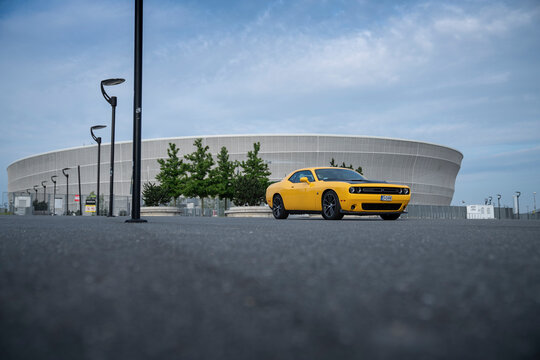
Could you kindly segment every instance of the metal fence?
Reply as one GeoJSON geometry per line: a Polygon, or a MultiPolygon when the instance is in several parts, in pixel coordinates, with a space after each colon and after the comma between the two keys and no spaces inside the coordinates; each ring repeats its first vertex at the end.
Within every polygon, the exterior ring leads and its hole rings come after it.
{"type": "MultiPolygon", "coordinates": [[[[467,219],[467,208],[464,206],[446,206],[424,205],[408,205],[406,211],[408,212],[401,216],[402,218],[419,219],[467,219]]],[[[518,215],[513,213],[513,208],[505,207],[494,207],[494,218],[497,219],[534,220],[540,220],[540,216],[539,213],[527,213],[518,215]]]]}
{"type": "MultiPolygon", "coordinates": [[[[52,193],[45,193],[25,192],[17,192],[13,193],[3,193],[4,208],[6,212],[16,215],[74,215],[93,216],[96,212],[89,212],[85,205],[89,194],[84,194],[77,200],[76,196],[72,194],[69,195],[69,200],[66,207],[66,194],[56,194],[56,198],[52,193]]],[[[113,216],[129,216],[131,209],[131,197],[123,196],[114,196],[113,216]]],[[[100,215],[108,215],[109,203],[109,196],[100,196],[100,215]]]]}
{"type": "MultiPolygon", "coordinates": [[[[52,193],[45,194],[37,193],[37,202],[44,202],[48,205],[45,210],[35,210],[33,205],[36,199],[36,192],[22,192],[20,193],[3,193],[0,213],[7,213],[19,215],[78,215],[82,204],[82,216],[92,216],[96,214],[85,210],[85,203],[89,195],[81,195],[80,203],[75,200],[75,196],[70,194],[67,214],[65,203],[66,198],[65,194],[56,194],[56,202],[52,193]]],[[[401,217],[407,219],[467,219],[467,208],[463,206],[410,205],[401,217]]],[[[225,210],[234,204],[229,201],[208,198],[204,200],[204,212],[201,208],[201,199],[185,198],[179,198],[176,205],[181,211],[181,216],[224,216],[225,210]]],[[[505,207],[494,207],[494,219],[535,220],[540,220],[540,213],[530,213],[514,214],[513,208],[505,207]]],[[[114,196],[113,216],[131,216],[131,197],[125,196],[114,196]]],[[[108,215],[109,203],[109,196],[101,195],[100,200],[100,215],[108,215]]]]}

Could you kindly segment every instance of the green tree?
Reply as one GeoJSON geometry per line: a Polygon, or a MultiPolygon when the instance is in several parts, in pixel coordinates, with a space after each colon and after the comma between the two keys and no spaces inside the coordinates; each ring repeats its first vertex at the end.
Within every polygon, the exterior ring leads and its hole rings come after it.
{"type": "Polygon", "coordinates": [[[266,164],[263,159],[259,157],[260,143],[258,142],[253,144],[254,146],[253,151],[249,151],[247,155],[247,160],[243,161],[239,164],[242,169],[242,173],[235,176],[235,195],[233,201],[238,205],[248,205],[252,206],[257,205],[264,201],[266,189],[270,183],[269,179],[270,173],[267,162],[266,164]]]}
{"type": "Polygon", "coordinates": [[[167,149],[168,159],[159,159],[157,160],[160,166],[160,172],[156,175],[156,179],[160,182],[162,188],[169,197],[174,199],[175,207],[177,198],[182,195],[184,190],[183,187],[186,176],[186,167],[183,160],[178,157],[178,152],[179,150],[174,143],[169,143],[169,148],[167,149]]]}
{"type": "Polygon", "coordinates": [[[187,160],[186,169],[189,173],[185,180],[184,189],[183,194],[188,197],[199,197],[201,201],[201,205],[202,213],[204,213],[204,197],[215,196],[217,193],[212,169],[214,161],[207,145],[203,147],[201,138],[195,140],[194,145],[197,149],[192,153],[188,154],[183,157],[187,160]]]}
{"type": "Polygon", "coordinates": [[[330,162],[330,166],[333,167],[337,167],[348,168],[354,170],[360,174],[363,175],[363,170],[361,166],[360,166],[355,169],[354,169],[352,164],[351,164],[347,166],[345,162],[342,162],[341,166],[336,163],[334,158],[332,158],[330,162]]]}
{"type": "Polygon", "coordinates": [[[234,171],[237,165],[235,162],[229,160],[229,155],[228,151],[226,147],[222,147],[220,152],[217,157],[217,166],[214,170],[212,176],[214,180],[217,195],[221,200],[225,199],[232,200],[234,196],[234,171]]]}
{"type": "Polygon", "coordinates": [[[163,186],[159,185],[150,182],[143,184],[142,196],[146,206],[158,206],[161,204],[165,204],[169,202],[171,197],[163,186]]]}

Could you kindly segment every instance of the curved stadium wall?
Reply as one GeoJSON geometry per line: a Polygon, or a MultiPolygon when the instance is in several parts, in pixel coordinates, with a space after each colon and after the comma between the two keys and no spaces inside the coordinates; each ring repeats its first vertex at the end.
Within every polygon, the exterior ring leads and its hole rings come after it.
{"type": "MultiPolygon", "coordinates": [[[[429,143],[399,139],[359,136],[319,135],[221,135],[215,136],[180,137],[144,140],[142,144],[141,182],[156,182],[155,177],[159,170],[157,159],[167,157],[168,143],[175,143],[180,150],[178,156],[194,151],[193,141],[202,137],[204,145],[208,145],[215,158],[223,145],[229,150],[230,160],[245,160],[248,151],[252,150],[255,142],[261,142],[260,157],[268,163],[272,180],[276,182],[295,169],[311,166],[328,166],[333,157],[338,164],[344,162],[355,167],[362,166],[364,174],[368,179],[384,180],[410,186],[412,190],[411,204],[438,205],[450,205],[454,192],[455,181],[463,158],[462,153],[449,147],[429,143]]],[[[59,150],[28,157],[17,161],[8,166],[8,193],[25,193],[29,188],[33,194],[33,186],[47,180],[50,194],[52,185],[50,179],[52,175],[57,175],[57,194],[66,194],[66,184],[61,169],[70,167],[69,194],[78,193],[77,166],[81,167],[81,194],[88,194],[96,190],[97,168],[97,145],[86,146],[59,150]]],[[[115,144],[114,194],[120,196],[129,196],[131,187],[132,159],[132,142],[120,142],[115,144]]],[[[106,199],[109,193],[110,144],[102,144],[101,154],[100,189],[106,199]]],[[[74,207],[73,196],[70,196],[70,208],[74,207]]],[[[44,191],[39,185],[39,193],[44,191]]]]}

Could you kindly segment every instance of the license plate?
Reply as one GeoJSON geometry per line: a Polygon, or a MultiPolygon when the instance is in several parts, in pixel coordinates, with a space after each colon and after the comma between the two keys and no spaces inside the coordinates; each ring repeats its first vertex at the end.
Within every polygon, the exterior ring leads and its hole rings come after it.
{"type": "Polygon", "coordinates": [[[381,201],[392,201],[392,196],[390,195],[381,195],[381,201]]]}

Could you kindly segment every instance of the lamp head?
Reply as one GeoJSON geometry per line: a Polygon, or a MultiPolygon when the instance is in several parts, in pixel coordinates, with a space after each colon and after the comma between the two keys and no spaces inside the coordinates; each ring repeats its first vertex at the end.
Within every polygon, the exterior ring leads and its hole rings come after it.
{"type": "Polygon", "coordinates": [[[126,81],[122,78],[112,78],[110,79],[102,80],[101,83],[104,86],[111,86],[120,84],[126,81]]]}
{"type": "Polygon", "coordinates": [[[58,177],[56,175],[52,175],[54,176],[51,176],[51,181],[54,183],[56,183],[55,179],[58,177]]]}
{"type": "Polygon", "coordinates": [[[70,174],[66,173],[66,169],[67,170],[71,169],[67,167],[65,168],[63,168],[62,171],[64,175],[64,176],[69,177],[69,175],[70,174]]]}
{"type": "Polygon", "coordinates": [[[45,183],[48,181],[42,181],[41,184],[44,188],[45,187],[45,183]]]}
{"type": "Polygon", "coordinates": [[[113,106],[113,107],[116,106],[116,97],[112,97],[112,98],[107,94],[104,88],[104,86],[111,86],[120,84],[126,81],[122,78],[112,78],[110,79],[102,80],[100,85],[102,94],[103,96],[109,104],[113,106]]]}
{"type": "Polygon", "coordinates": [[[101,142],[101,138],[100,137],[96,137],[93,131],[96,130],[102,129],[106,127],[106,125],[95,125],[90,128],[91,134],[91,135],[95,141],[99,143],[101,142]]]}

